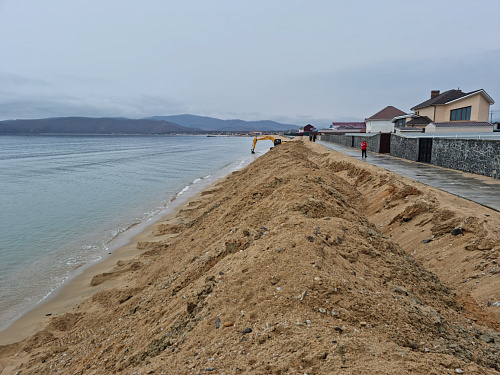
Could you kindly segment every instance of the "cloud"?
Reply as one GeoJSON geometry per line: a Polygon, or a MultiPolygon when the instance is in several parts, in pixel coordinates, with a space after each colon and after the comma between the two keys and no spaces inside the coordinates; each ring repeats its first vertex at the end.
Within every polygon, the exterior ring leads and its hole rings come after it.
{"type": "Polygon", "coordinates": [[[81,97],[66,95],[58,95],[54,94],[42,96],[36,95],[8,95],[0,92],[0,119],[4,120],[9,119],[20,119],[54,117],[75,116],[102,117],[121,117],[140,118],[155,115],[186,113],[188,109],[183,103],[156,96],[139,96],[131,98],[112,98],[104,96],[81,97]]]}
{"type": "Polygon", "coordinates": [[[43,87],[49,86],[49,83],[42,79],[30,77],[29,76],[14,74],[5,73],[0,71],[0,86],[3,91],[7,89],[11,90],[12,89],[19,89],[20,86],[43,87]]]}

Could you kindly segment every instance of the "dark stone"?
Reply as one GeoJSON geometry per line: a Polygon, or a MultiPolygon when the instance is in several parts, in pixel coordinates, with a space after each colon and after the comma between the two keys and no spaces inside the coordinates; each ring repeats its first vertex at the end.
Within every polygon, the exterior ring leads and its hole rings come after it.
{"type": "Polygon", "coordinates": [[[456,236],[462,234],[463,234],[463,232],[462,228],[455,228],[451,231],[451,235],[456,236]]]}
{"type": "Polygon", "coordinates": [[[341,244],[344,242],[342,240],[338,235],[337,240],[339,244],[341,244]]]}
{"type": "Polygon", "coordinates": [[[236,243],[232,242],[226,242],[225,245],[225,249],[228,254],[232,254],[238,251],[238,245],[236,243]]]}
{"type": "Polygon", "coordinates": [[[137,306],[129,310],[129,314],[135,314],[137,312],[138,308],[137,306]]]}
{"type": "Polygon", "coordinates": [[[187,304],[187,312],[190,314],[192,314],[195,309],[196,309],[197,305],[197,304],[192,301],[189,301],[187,304]]]}
{"type": "Polygon", "coordinates": [[[412,216],[407,216],[409,217],[403,217],[403,222],[408,222],[412,220],[412,216]]]}
{"type": "Polygon", "coordinates": [[[216,327],[217,329],[220,328],[220,319],[218,316],[215,322],[216,327]]]}
{"type": "Polygon", "coordinates": [[[250,328],[245,329],[242,333],[245,334],[251,333],[253,330],[250,328]]]}
{"type": "Polygon", "coordinates": [[[333,330],[335,330],[341,333],[343,332],[343,329],[337,326],[333,328],[335,329],[333,330]]]}
{"type": "Polygon", "coordinates": [[[479,338],[483,341],[487,343],[494,343],[495,341],[494,337],[493,337],[490,335],[485,333],[485,334],[480,335],[479,338]]]}
{"type": "Polygon", "coordinates": [[[431,239],[426,239],[422,241],[424,242],[422,243],[426,244],[431,242],[433,240],[431,239]]]}
{"type": "Polygon", "coordinates": [[[309,242],[314,242],[314,237],[310,236],[308,236],[307,239],[309,242]]]}

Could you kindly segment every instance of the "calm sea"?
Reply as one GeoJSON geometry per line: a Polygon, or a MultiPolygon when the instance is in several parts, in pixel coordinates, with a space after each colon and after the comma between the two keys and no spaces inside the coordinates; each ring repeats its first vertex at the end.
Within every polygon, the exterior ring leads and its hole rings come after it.
{"type": "MultiPolygon", "coordinates": [[[[250,163],[257,156],[250,153],[252,139],[247,137],[163,136],[0,136],[0,330],[5,328],[24,312],[43,300],[85,265],[98,261],[107,255],[132,226],[153,220],[166,212],[170,206],[207,186],[219,178],[250,163]]],[[[261,154],[268,148],[268,144],[259,146],[261,154]]]]}

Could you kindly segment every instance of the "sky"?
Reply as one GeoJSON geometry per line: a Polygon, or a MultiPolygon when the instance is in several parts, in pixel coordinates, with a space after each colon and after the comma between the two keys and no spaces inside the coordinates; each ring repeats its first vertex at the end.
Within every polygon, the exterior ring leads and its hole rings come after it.
{"type": "Polygon", "coordinates": [[[497,102],[490,107],[494,119],[500,119],[500,0],[275,0],[0,0],[0,120],[72,116],[141,118],[158,115],[192,114],[227,119],[272,120],[290,124],[326,126],[333,121],[361,121],[390,105],[409,113],[412,107],[430,98],[431,90],[461,89],[465,92],[483,89],[497,102]]]}

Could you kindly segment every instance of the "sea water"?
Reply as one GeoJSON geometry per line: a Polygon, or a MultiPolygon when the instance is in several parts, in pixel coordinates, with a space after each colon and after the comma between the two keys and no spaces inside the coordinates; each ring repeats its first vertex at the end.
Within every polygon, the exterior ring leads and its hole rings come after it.
{"type": "MultiPolygon", "coordinates": [[[[84,266],[97,262],[107,255],[120,237],[125,236],[131,228],[160,216],[174,203],[192,192],[198,191],[221,177],[250,163],[257,156],[250,153],[252,139],[247,137],[163,136],[0,136],[0,330],[4,329],[22,314],[49,296],[84,266]]],[[[266,147],[260,147],[260,153],[265,152],[266,147]]]]}

